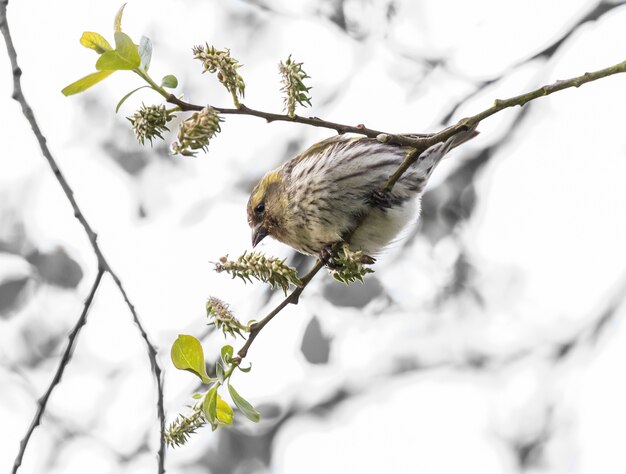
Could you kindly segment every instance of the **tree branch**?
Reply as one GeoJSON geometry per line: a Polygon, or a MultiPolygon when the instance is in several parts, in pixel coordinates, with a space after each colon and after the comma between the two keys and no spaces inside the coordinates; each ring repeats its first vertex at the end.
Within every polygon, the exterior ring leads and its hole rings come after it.
{"type": "MultiPolygon", "coordinates": [[[[417,153],[409,153],[399,168],[394,172],[385,185],[386,192],[390,191],[393,186],[404,173],[419,157],[422,152],[436,144],[445,141],[453,136],[478,124],[483,120],[505,109],[517,106],[521,107],[531,101],[568,88],[579,87],[587,83],[616,74],[626,72],[626,60],[612,66],[565,80],[558,80],[551,84],[545,85],[533,91],[506,99],[496,99],[491,107],[471,116],[461,119],[455,124],[427,137],[414,139],[405,144],[416,149],[417,153]]],[[[395,135],[394,138],[402,138],[402,136],[395,135]]]]}
{"type": "MultiPolygon", "coordinates": [[[[165,455],[165,420],[163,404],[163,391],[160,368],[157,357],[157,350],[150,340],[118,276],[114,273],[102,252],[97,241],[97,235],[90,226],[74,197],[74,193],[57,164],[48,147],[45,138],[23,93],[21,85],[21,76],[22,72],[17,61],[17,55],[11,36],[7,18],[7,10],[8,0],[0,0],[0,30],[4,38],[12,69],[13,81],[13,91],[12,98],[20,104],[23,114],[30,125],[43,154],[74,211],[74,215],[85,231],[98,262],[98,284],[103,273],[108,272],[112,277],[127,305],[146,345],[153,372],[157,383],[157,409],[160,426],[160,439],[158,457],[158,473],[165,473],[164,463],[165,455]]],[[[47,399],[59,382],[65,366],[70,360],[69,356],[62,358],[60,368],[39,405],[38,410],[28,431],[21,444],[12,473],[16,473],[19,468],[26,448],[33,431],[39,423],[46,406],[47,399]]],[[[88,306],[86,306],[77,324],[78,329],[83,325],[88,306]]],[[[70,351],[78,334],[78,330],[71,337],[66,354],[70,351]]]]}
{"type": "Polygon", "coordinates": [[[86,299],[80,316],[68,337],[68,342],[61,358],[55,374],[45,393],[41,397],[38,401],[36,413],[25,435],[20,443],[20,447],[11,472],[15,474],[21,465],[26,448],[31,437],[34,431],[41,421],[42,416],[46,409],[49,398],[53,391],[60,382],[65,369],[70,362],[77,338],[80,331],[86,322],[88,313],[104,273],[103,269],[99,268],[94,282],[86,299]]]}
{"type": "Polygon", "coordinates": [[[301,279],[302,285],[293,290],[279,305],[260,321],[252,323],[250,326],[250,332],[245,344],[238,352],[236,357],[232,359],[237,365],[245,358],[250,347],[254,340],[262,329],[281,311],[289,304],[298,304],[299,298],[306,287],[318,272],[324,267],[324,263],[319,258],[310,271],[301,279]]]}
{"type": "MultiPolygon", "coordinates": [[[[263,118],[268,122],[281,121],[298,123],[335,130],[341,134],[349,132],[383,140],[388,143],[415,148],[415,152],[409,152],[403,163],[399,167],[390,177],[382,190],[385,193],[390,191],[398,180],[426,149],[476,125],[483,120],[505,109],[517,106],[521,107],[531,101],[565,89],[580,86],[593,81],[613,75],[626,72],[626,60],[612,66],[565,80],[558,80],[551,84],[545,85],[533,91],[506,99],[496,99],[491,107],[480,112],[475,115],[460,119],[457,123],[436,133],[426,134],[394,134],[368,128],[363,125],[352,126],[328,121],[315,117],[302,117],[297,115],[292,118],[288,115],[265,112],[249,108],[242,103],[239,108],[227,108],[213,107],[218,113],[225,115],[245,115],[263,118]]],[[[168,102],[178,106],[183,111],[202,110],[203,106],[182,101],[173,95],[160,91],[168,102]]]]}
{"type": "MultiPolygon", "coordinates": [[[[361,124],[354,126],[327,121],[317,117],[304,117],[296,115],[292,118],[288,115],[266,112],[250,108],[242,104],[237,108],[224,108],[211,106],[219,113],[225,115],[244,115],[262,118],[268,122],[281,121],[297,123],[334,130],[341,134],[346,133],[353,133],[375,138],[382,136],[389,143],[416,148],[420,153],[431,146],[444,141],[461,131],[466,130],[477,124],[486,118],[507,108],[518,106],[522,106],[531,101],[568,88],[577,87],[596,80],[616,74],[626,72],[626,60],[612,66],[565,80],[558,80],[551,84],[545,85],[533,91],[503,100],[495,99],[493,106],[475,115],[461,119],[455,124],[436,133],[422,134],[395,134],[368,128],[361,124]]],[[[183,111],[201,111],[204,106],[183,101],[172,94],[169,94],[160,88],[160,92],[168,102],[177,106],[183,111]]],[[[399,175],[394,182],[403,174],[411,163],[407,163],[406,167],[402,166],[398,171],[399,175]]]]}
{"type": "MultiPolygon", "coordinates": [[[[361,124],[354,126],[327,121],[317,117],[305,117],[297,115],[291,116],[284,114],[280,114],[262,111],[250,108],[241,103],[239,108],[227,108],[211,106],[214,110],[223,115],[243,115],[252,116],[265,119],[269,123],[279,121],[298,123],[316,127],[332,129],[336,131],[340,134],[349,133],[354,133],[363,135],[374,138],[381,134],[385,134],[391,136],[396,136],[377,130],[368,128],[361,124]]],[[[167,102],[177,106],[183,111],[201,111],[205,106],[184,102],[172,94],[166,95],[167,102]]],[[[427,137],[431,136],[431,134],[416,134],[415,136],[427,137]]]]}

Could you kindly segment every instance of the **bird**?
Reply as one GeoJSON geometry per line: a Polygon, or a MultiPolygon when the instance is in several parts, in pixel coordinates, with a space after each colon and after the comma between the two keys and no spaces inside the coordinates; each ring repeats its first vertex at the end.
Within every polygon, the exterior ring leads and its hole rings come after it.
{"type": "Polygon", "coordinates": [[[252,190],[247,205],[247,220],[252,232],[252,248],[269,236],[303,254],[317,256],[328,262],[334,245],[342,242],[368,256],[377,256],[392,243],[408,224],[417,221],[421,207],[421,198],[432,172],[450,150],[475,137],[478,133],[474,126],[425,150],[401,177],[390,192],[384,194],[380,191],[387,179],[396,171],[407,155],[410,148],[363,136],[338,135],[319,142],[265,175],[252,190]]]}

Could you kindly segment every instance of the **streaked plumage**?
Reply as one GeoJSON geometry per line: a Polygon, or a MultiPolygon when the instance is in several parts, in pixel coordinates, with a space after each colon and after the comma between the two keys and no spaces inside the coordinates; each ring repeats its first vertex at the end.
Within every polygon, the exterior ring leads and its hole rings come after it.
{"type": "Polygon", "coordinates": [[[469,130],[425,151],[396,184],[383,203],[372,199],[373,193],[380,189],[405,158],[408,149],[381,143],[373,138],[337,136],[320,142],[266,175],[253,190],[248,203],[248,221],[253,231],[253,247],[268,234],[304,254],[317,255],[325,248],[352,234],[350,248],[362,250],[369,255],[375,255],[393,240],[408,223],[417,219],[420,209],[420,198],[432,171],[449,150],[476,135],[475,130],[469,130]]]}

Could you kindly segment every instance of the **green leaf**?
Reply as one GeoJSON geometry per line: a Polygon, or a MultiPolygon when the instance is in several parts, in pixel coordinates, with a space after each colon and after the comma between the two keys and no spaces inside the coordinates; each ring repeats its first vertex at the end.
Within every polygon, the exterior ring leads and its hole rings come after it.
{"type": "Polygon", "coordinates": [[[239,365],[240,366],[237,366],[242,372],[247,373],[251,371],[252,366],[251,362],[249,366],[245,368],[239,365]]]}
{"type": "Polygon", "coordinates": [[[104,79],[115,71],[109,70],[104,71],[100,71],[96,72],[84,77],[65,87],[61,92],[66,96],[68,96],[79,93],[91,87],[104,79]]]}
{"type": "Polygon", "coordinates": [[[138,49],[129,36],[121,32],[116,32],[115,37],[116,49],[113,51],[108,51],[102,54],[96,63],[97,70],[133,70],[140,66],[141,60],[138,49]]]}
{"type": "Polygon", "coordinates": [[[215,384],[207,393],[203,402],[202,408],[204,413],[207,418],[212,424],[216,422],[217,416],[217,392],[218,384],[215,384]]]}
{"type": "Polygon", "coordinates": [[[192,395],[193,400],[194,399],[198,399],[202,398],[204,394],[198,393],[196,393],[192,395]]]}
{"type": "Polygon", "coordinates": [[[231,425],[233,420],[233,414],[234,416],[233,410],[227,402],[225,402],[217,393],[216,408],[216,416],[219,422],[227,425],[231,425]]]}
{"type": "Polygon", "coordinates": [[[222,383],[224,382],[225,373],[224,372],[224,368],[221,361],[218,361],[216,365],[216,373],[218,381],[222,383]]]}
{"type": "Polygon", "coordinates": [[[229,365],[232,359],[233,353],[233,347],[229,345],[224,345],[221,349],[221,358],[225,365],[229,365]]]}
{"type": "Polygon", "coordinates": [[[152,86],[146,85],[144,85],[133,90],[126,94],[118,103],[115,109],[116,114],[118,112],[122,104],[133,94],[139,90],[144,88],[148,88],[152,86]]]}
{"type": "Polygon", "coordinates": [[[106,70],[130,70],[134,69],[129,62],[120,57],[117,51],[107,51],[101,55],[96,64],[96,69],[101,71],[106,70]]]}
{"type": "Polygon", "coordinates": [[[161,82],[161,86],[169,88],[176,88],[178,85],[178,81],[175,75],[167,75],[162,78],[161,82]]]}
{"type": "Polygon", "coordinates": [[[138,67],[141,63],[141,59],[139,53],[138,47],[127,34],[120,32],[116,32],[114,35],[116,47],[116,51],[118,52],[120,56],[128,61],[134,65],[134,67],[138,67]]]}
{"type": "Polygon", "coordinates": [[[250,420],[254,422],[259,422],[261,417],[259,413],[249,402],[239,395],[232,385],[228,384],[228,389],[231,397],[233,401],[240,411],[250,420]]]}
{"type": "Polygon", "coordinates": [[[187,370],[200,378],[204,384],[209,384],[212,380],[208,375],[206,371],[204,355],[202,347],[199,341],[194,336],[180,334],[171,349],[171,358],[175,367],[181,370],[187,370]]]}
{"type": "Polygon", "coordinates": [[[125,2],[120,8],[117,13],[115,17],[114,24],[114,31],[117,32],[121,32],[122,30],[121,25],[123,14],[126,4],[125,2]]]}
{"type": "Polygon", "coordinates": [[[149,68],[151,60],[152,52],[152,45],[151,41],[148,37],[142,36],[140,42],[138,49],[141,61],[140,62],[140,67],[143,71],[147,72],[149,68]]]}
{"type": "Polygon", "coordinates": [[[79,43],[87,48],[95,50],[98,54],[102,54],[113,49],[106,39],[98,33],[92,32],[83,32],[79,43]]]}

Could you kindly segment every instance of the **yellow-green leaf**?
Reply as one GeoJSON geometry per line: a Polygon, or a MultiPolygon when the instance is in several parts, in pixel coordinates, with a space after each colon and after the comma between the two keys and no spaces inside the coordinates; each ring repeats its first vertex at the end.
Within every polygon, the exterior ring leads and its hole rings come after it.
{"type": "Polygon", "coordinates": [[[116,51],[107,51],[101,55],[96,64],[96,68],[101,71],[110,70],[110,71],[121,70],[131,70],[133,69],[128,62],[122,59],[116,51]]]}
{"type": "Polygon", "coordinates": [[[114,24],[114,31],[116,32],[120,32],[122,31],[121,26],[122,18],[124,10],[126,3],[124,3],[120,8],[117,13],[115,17],[114,24]]]}
{"type": "Polygon", "coordinates": [[[116,51],[118,52],[120,56],[124,58],[130,62],[137,68],[140,64],[141,60],[138,47],[132,40],[128,35],[122,32],[116,32],[114,35],[116,47],[116,51]]]}
{"type": "Polygon", "coordinates": [[[221,361],[216,362],[216,374],[218,381],[223,382],[224,382],[225,374],[224,368],[221,361]]]}
{"type": "Polygon", "coordinates": [[[96,72],[84,77],[73,83],[64,88],[61,92],[66,96],[68,96],[79,93],[91,87],[104,79],[114,72],[113,70],[105,70],[96,72]]]}
{"type": "Polygon", "coordinates": [[[123,32],[116,32],[115,37],[116,49],[113,51],[108,51],[102,54],[96,63],[97,70],[132,70],[139,67],[141,60],[137,46],[133,43],[131,38],[123,32]]]}
{"type": "Polygon", "coordinates": [[[221,349],[221,358],[225,365],[229,365],[232,359],[234,350],[232,346],[228,345],[224,345],[221,349]]]}
{"type": "Polygon", "coordinates": [[[119,70],[126,70],[130,69],[127,63],[121,59],[116,51],[107,51],[100,56],[96,63],[96,69],[101,70],[110,70],[114,71],[119,70]]]}
{"type": "Polygon", "coordinates": [[[218,386],[216,383],[207,393],[204,399],[202,407],[204,413],[206,417],[212,424],[216,421],[217,417],[217,390],[218,386]]]}
{"type": "Polygon", "coordinates": [[[98,33],[92,32],[83,32],[83,33],[80,39],[80,43],[87,48],[92,49],[99,54],[103,54],[104,52],[109,51],[113,49],[106,39],[98,33]]]}
{"type": "Polygon", "coordinates": [[[235,404],[242,413],[250,420],[254,422],[259,422],[261,415],[249,402],[239,395],[232,385],[228,384],[228,389],[232,399],[235,404]]]}
{"type": "Polygon", "coordinates": [[[208,375],[206,371],[205,360],[203,350],[201,344],[195,337],[188,335],[179,335],[177,339],[172,346],[171,351],[171,358],[175,367],[181,370],[186,370],[196,375],[206,384],[210,383],[212,379],[208,375]]]}
{"type": "Polygon", "coordinates": [[[231,425],[233,420],[233,410],[227,402],[225,402],[217,393],[216,410],[216,415],[219,422],[227,425],[231,425]]]}

